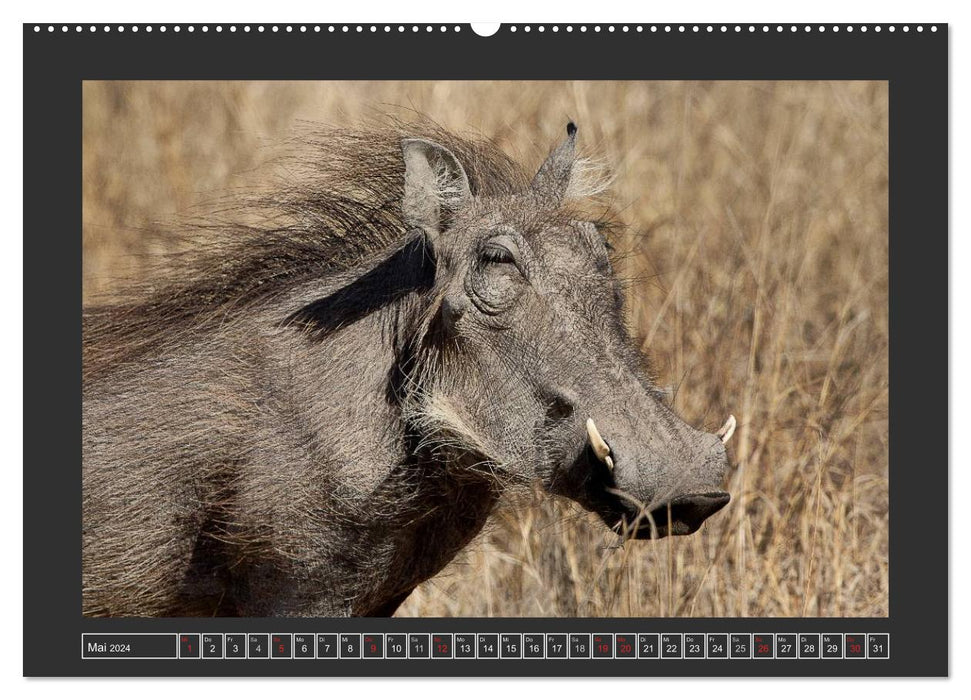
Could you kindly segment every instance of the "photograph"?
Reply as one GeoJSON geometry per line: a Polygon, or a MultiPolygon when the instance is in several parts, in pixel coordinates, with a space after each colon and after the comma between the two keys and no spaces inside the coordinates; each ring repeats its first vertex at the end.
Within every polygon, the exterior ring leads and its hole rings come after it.
{"type": "Polygon", "coordinates": [[[886,80],[546,81],[311,81],[83,80],[81,87],[82,352],[81,459],[81,615],[91,618],[346,618],[886,618],[889,614],[889,84],[886,80]]]}

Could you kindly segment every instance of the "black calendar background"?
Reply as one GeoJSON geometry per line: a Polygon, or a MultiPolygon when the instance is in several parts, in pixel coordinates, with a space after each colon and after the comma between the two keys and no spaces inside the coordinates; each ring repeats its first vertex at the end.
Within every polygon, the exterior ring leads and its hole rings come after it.
{"type": "Polygon", "coordinates": [[[36,31],[24,25],[24,382],[24,675],[696,675],[947,675],[947,602],[947,422],[948,28],[915,32],[807,32],[803,25],[765,32],[680,31],[651,33],[511,32],[504,26],[494,37],[477,37],[466,24],[461,32],[375,32],[293,33],[192,32],[63,32],[36,31]],[[890,617],[877,619],[597,620],[588,619],[194,620],[84,619],[81,615],[80,325],[81,291],[81,82],[87,79],[471,79],[767,79],[888,80],[890,85],[890,442],[890,617]],[[394,660],[346,659],[334,664],[246,660],[82,661],[78,646],[82,633],[159,632],[282,633],[347,632],[448,633],[700,633],[891,633],[892,660],[662,660],[630,663],[622,660],[394,660]],[[59,256],[46,254],[56,244],[59,256]]]}

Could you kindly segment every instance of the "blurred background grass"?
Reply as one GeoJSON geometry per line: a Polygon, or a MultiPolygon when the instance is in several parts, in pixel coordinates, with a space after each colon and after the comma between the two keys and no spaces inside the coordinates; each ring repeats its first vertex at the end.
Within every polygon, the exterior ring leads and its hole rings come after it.
{"type": "Polygon", "coordinates": [[[571,117],[579,123],[581,151],[604,162],[614,174],[610,202],[628,228],[620,235],[618,271],[633,281],[627,312],[678,412],[693,425],[715,430],[729,412],[738,416],[727,486],[734,501],[691,537],[619,544],[596,517],[537,493],[506,504],[487,531],[438,576],[422,585],[397,612],[404,616],[885,616],[888,612],[888,88],[884,82],[313,82],[85,82],[83,89],[83,226],[85,299],[114,292],[122,279],[143,277],[148,263],[172,248],[172,221],[232,189],[265,187],[264,165],[306,121],[352,126],[384,112],[410,121],[419,112],[458,132],[488,136],[524,163],[537,166],[571,117]]]}

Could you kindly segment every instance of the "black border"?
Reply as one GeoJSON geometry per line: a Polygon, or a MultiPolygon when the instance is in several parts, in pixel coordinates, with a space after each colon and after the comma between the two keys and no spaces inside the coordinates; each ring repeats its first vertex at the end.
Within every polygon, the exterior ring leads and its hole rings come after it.
{"type": "Polygon", "coordinates": [[[503,28],[491,38],[478,37],[468,25],[420,25],[418,30],[353,25],[275,25],[178,25],[111,29],[24,24],[24,675],[171,675],[666,676],[903,676],[948,674],[948,442],[947,425],[948,25],[879,25],[839,25],[781,25],[739,25],[711,25],[627,25],[570,25],[503,28]],[[778,79],[887,80],[890,85],[890,353],[891,519],[890,618],[873,619],[624,619],[90,620],[80,615],[80,419],[81,195],[81,81],[89,79],[656,79],[778,79]],[[182,661],[80,660],[81,632],[325,632],[503,632],[890,632],[891,660],[654,661],[584,660],[182,661]]]}

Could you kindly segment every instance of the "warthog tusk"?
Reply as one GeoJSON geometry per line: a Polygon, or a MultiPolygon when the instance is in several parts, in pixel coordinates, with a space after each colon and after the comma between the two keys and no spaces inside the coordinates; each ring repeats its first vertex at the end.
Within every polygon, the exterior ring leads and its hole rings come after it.
{"type": "Polygon", "coordinates": [[[589,418],[586,422],[586,427],[590,444],[595,454],[599,460],[605,463],[609,470],[613,470],[614,464],[610,454],[610,448],[600,434],[593,420],[589,418]]]}
{"type": "Polygon", "coordinates": [[[732,436],[735,430],[737,423],[734,415],[730,414],[724,425],[716,433],[723,443],[726,444],[732,436]]]}

